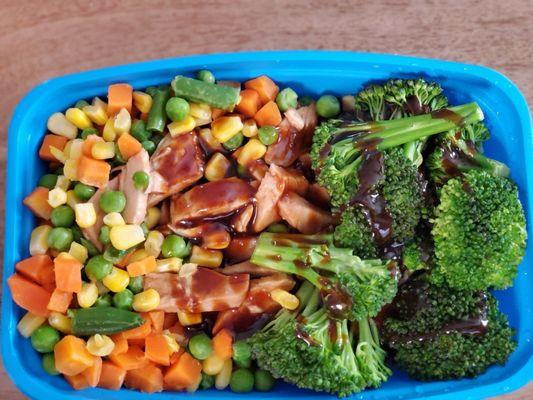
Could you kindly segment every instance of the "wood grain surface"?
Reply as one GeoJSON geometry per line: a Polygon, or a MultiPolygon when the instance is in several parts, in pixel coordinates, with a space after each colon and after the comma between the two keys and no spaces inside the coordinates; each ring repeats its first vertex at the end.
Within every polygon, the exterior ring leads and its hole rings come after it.
{"type": "MultiPolygon", "coordinates": [[[[335,49],[395,53],[455,60],[486,65],[504,73],[520,87],[529,103],[533,105],[533,0],[487,0],[483,1],[419,0],[328,1],[324,0],[258,1],[136,1],[110,1],[0,0],[0,74],[2,85],[0,100],[0,162],[5,165],[7,146],[7,126],[15,105],[28,90],[43,80],[67,73],[131,62],[199,53],[271,49],[335,49]]],[[[0,399],[24,399],[0,367],[0,399]]],[[[533,399],[533,383],[519,391],[500,397],[508,400],[533,399]]],[[[5,174],[1,174],[0,188],[4,185],[5,174]]],[[[1,212],[3,216],[4,194],[2,190],[1,212]]]]}

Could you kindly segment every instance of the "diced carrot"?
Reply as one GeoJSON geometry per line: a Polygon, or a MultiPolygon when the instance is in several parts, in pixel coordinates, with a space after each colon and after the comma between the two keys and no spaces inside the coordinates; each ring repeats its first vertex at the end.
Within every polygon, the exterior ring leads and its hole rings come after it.
{"type": "Polygon", "coordinates": [[[82,372],[82,373],[87,381],[88,385],[91,387],[95,387],[97,386],[100,379],[102,368],[102,358],[97,356],[96,355],[94,364],[82,372]]]}
{"type": "Polygon", "coordinates": [[[24,199],[23,202],[35,215],[42,219],[49,220],[53,208],[49,205],[48,201],[48,197],[49,189],[42,187],[38,187],[24,199]]]}
{"type": "Polygon", "coordinates": [[[55,366],[57,370],[65,375],[72,376],[78,375],[94,364],[96,357],[90,354],[87,350],[85,341],[83,339],[70,335],[64,337],[55,345],[54,350],[55,366]]]}
{"type": "Polygon", "coordinates": [[[226,114],[226,110],[221,109],[217,108],[212,108],[211,111],[211,116],[212,120],[215,120],[220,117],[226,114]]]}
{"type": "Polygon", "coordinates": [[[126,374],[126,370],[120,367],[109,361],[102,361],[102,368],[99,381],[97,386],[103,388],[111,390],[118,390],[122,387],[126,374]]]}
{"type": "Polygon", "coordinates": [[[221,329],[213,338],[212,344],[214,353],[220,358],[224,360],[230,359],[232,357],[232,353],[233,337],[230,332],[226,329],[221,329]]]}
{"type": "Polygon", "coordinates": [[[131,346],[136,346],[142,349],[144,349],[145,345],[145,339],[143,338],[136,338],[132,339],[128,339],[128,345],[131,346]]]}
{"type": "Polygon", "coordinates": [[[146,393],[153,393],[163,391],[163,374],[160,368],[153,364],[149,364],[143,367],[127,371],[124,384],[127,388],[139,390],[146,393]]]}
{"type": "Polygon", "coordinates": [[[157,267],[156,260],[154,256],[149,256],[141,260],[131,263],[127,267],[127,271],[131,277],[135,277],[144,275],[154,271],[157,267]]]}
{"type": "Polygon", "coordinates": [[[53,262],[49,255],[36,255],[20,261],[16,264],[15,269],[27,278],[44,287],[49,287],[55,284],[55,278],[53,266],[53,262]]]}
{"type": "Polygon", "coordinates": [[[39,157],[44,160],[49,161],[58,161],[56,157],[52,154],[50,150],[50,145],[62,151],[69,139],[66,137],[53,134],[47,134],[44,138],[41,146],[39,152],[39,157]]]}
{"type": "Polygon", "coordinates": [[[184,352],[179,358],[176,363],[172,364],[166,371],[164,377],[164,381],[167,385],[175,390],[180,390],[185,388],[197,380],[200,374],[201,374],[202,366],[199,361],[195,359],[188,353],[184,352]]]}
{"type": "Polygon", "coordinates": [[[65,313],[68,309],[73,297],[73,292],[66,292],[57,288],[55,288],[52,294],[49,302],[47,308],[51,311],[55,311],[61,313],[65,313]]]}
{"type": "MultiPolygon", "coordinates": [[[[146,320],[150,321],[152,329],[152,332],[159,333],[163,331],[164,327],[165,314],[164,311],[160,310],[156,310],[141,314],[145,320],[146,320]]],[[[177,317],[176,315],[176,319],[177,321],[177,317]]]]}
{"type": "Polygon", "coordinates": [[[83,142],[82,147],[82,154],[88,157],[92,158],[92,148],[96,143],[100,142],[104,142],[104,139],[100,136],[93,134],[88,136],[87,137],[83,142]]]}
{"type": "Polygon", "coordinates": [[[43,317],[49,317],[50,312],[47,308],[51,295],[47,290],[37,284],[32,282],[21,275],[17,273],[15,273],[8,278],[7,282],[12,294],[13,301],[22,308],[36,315],[43,317]]]}
{"type": "Polygon", "coordinates": [[[237,106],[236,105],[236,110],[244,115],[249,117],[253,117],[261,106],[261,100],[258,92],[252,89],[245,89],[240,92],[240,96],[241,98],[237,106]]]}
{"type": "Polygon", "coordinates": [[[245,82],[244,85],[246,89],[253,89],[258,93],[262,103],[264,104],[275,99],[279,91],[279,87],[267,76],[264,75],[245,82]]]}
{"type": "Polygon", "coordinates": [[[148,365],[149,361],[145,354],[140,347],[136,346],[129,346],[128,351],[124,353],[120,354],[111,354],[108,356],[110,360],[120,367],[128,371],[134,369],[141,368],[148,365]]]}
{"type": "Polygon", "coordinates": [[[282,120],[281,114],[277,105],[274,101],[269,101],[255,114],[254,118],[257,123],[260,127],[267,125],[276,126],[280,124],[282,120]]]}
{"type": "Polygon", "coordinates": [[[177,313],[173,312],[175,313],[164,313],[164,318],[163,329],[168,329],[178,322],[178,320],[177,313]]]}
{"type": "Polygon", "coordinates": [[[79,181],[87,185],[94,186],[100,188],[106,186],[109,180],[109,175],[111,170],[111,166],[107,162],[100,160],[95,160],[91,158],[85,156],[81,156],[79,161],[78,166],[77,172],[79,181]]]}
{"type": "Polygon", "coordinates": [[[170,365],[170,350],[166,340],[162,334],[151,333],[145,340],[145,352],[147,357],[152,361],[158,364],[166,366],[170,365]]]}
{"type": "Polygon", "coordinates": [[[145,323],[139,327],[128,330],[121,332],[122,337],[128,340],[133,339],[144,339],[150,334],[152,329],[151,326],[150,321],[145,321],[145,323]]]}
{"type": "Polygon", "coordinates": [[[172,354],[170,357],[170,364],[172,365],[176,363],[181,355],[186,351],[182,348],[184,347],[180,347],[178,351],[173,353],[172,354]]]}
{"type": "Polygon", "coordinates": [[[84,374],[80,373],[81,374],[73,375],[74,376],[64,375],[64,376],[67,381],[71,386],[73,389],[77,390],[81,390],[89,387],[89,384],[84,374]]]}
{"type": "Polygon", "coordinates": [[[130,85],[122,83],[117,84],[109,85],[108,92],[108,100],[107,113],[109,116],[113,116],[119,112],[121,108],[125,108],[129,112],[131,112],[132,106],[132,99],[133,89],[130,85]]]}
{"type": "Polygon", "coordinates": [[[115,346],[111,354],[117,355],[120,354],[127,352],[127,351],[129,347],[128,340],[122,336],[122,334],[118,333],[120,334],[115,334],[111,336],[111,338],[115,344],[115,346]]]}
{"type": "Polygon", "coordinates": [[[54,259],[54,267],[56,287],[63,291],[77,293],[81,291],[82,283],[81,274],[81,270],[83,266],[76,258],[60,255],[54,259]]]}
{"type": "Polygon", "coordinates": [[[135,155],[140,151],[141,151],[142,147],[141,143],[131,135],[128,133],[124,133],[117,139],[117,144],[121,154],[126,161],[131,157],[135,155]]]}

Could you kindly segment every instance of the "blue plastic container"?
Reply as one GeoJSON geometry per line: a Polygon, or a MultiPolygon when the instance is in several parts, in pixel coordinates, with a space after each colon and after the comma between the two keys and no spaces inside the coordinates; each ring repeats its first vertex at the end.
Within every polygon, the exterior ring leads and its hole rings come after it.
{"type": "MultiPolygon", "coordinates": [[[[74,392],[63,378],[48,376],[42,369],[39,355],[32,348],[29,341],[17,333],[16,324],[24,312],[12,302],[6,279],[14,272],[14,263],[28,256],[29,235],[36,221],[21,201],[33,189],[46,168],[36,155],[46,128],[47,117],[54,112],[66,109],[79,99],[105,95],[109,84],[125,81],[138,88],[169,82],[176,74],[192,74],[201,69],[209,69],[220,79],[241,81],[263,74],[270,76],[282,87],[290,86],[300,94],[318,95],[328,92],[340,95],[353,93],[369,82],[397,77],[405,78],[423,76],[441,83],[452,105],[476,100],[483,110],[492,136],[486,146],[486,154],[510,165],[527,214],[529,236],[533,237],[532,229],[533,169],[531,156],[533,152],[531,119],[525,99],[513,83],[499,73],[487,68],[457,63],[409,57],[361,53],[318,51],[274,51],[196,56],[125,65],[65,76],[48,81],[33,89],[19,104],[15,111],[9,130],[7,197],[6,202],[2,318],[2,352],[5,368],[17,386],[28,396],[38,399],[148,399],[148,395],[129,390],[109,391],[95,388],[74,392]]],[[[415,382],[399,371],[395,371],[393,377],[379,389],[364,391],[353,398],[370,399],[453,398],[472,399],[493,396],[516,389],[530,381],[533,373],[533,299],[532,295],[533,283],[531,246],[529,246],[513,288],[496,294],[517,333],[518,347],[504,367],[493,367],[476,379],[429,383],[415,382]]],[[[304,391],[279,383],[273,392],[249,394],[246,398],[333,398],[327,395],[304,391]]],[[[228,398],[234,395],[228,391],[198,391],[193,395],[168,392],[153,394],[149,398],[170,399],[179,396],[197,399],[228,398]]]]}

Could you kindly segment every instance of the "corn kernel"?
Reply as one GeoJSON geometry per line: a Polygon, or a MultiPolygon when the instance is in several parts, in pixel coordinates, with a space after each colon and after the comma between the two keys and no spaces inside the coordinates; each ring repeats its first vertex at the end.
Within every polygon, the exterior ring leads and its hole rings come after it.
{"type": "Polygon", "coordinates": [[[222,252],[217,250],[205,249],[201,247],[197,246],[193,246],[190,258],[190,262],[202,266],[215,268],[221,266],[223,256],[222,252]]]}
{"type": "Polygon", "coordinates": [[[128,273],[124,270],[114,267],[113,266],[111,273],[102,279],[103,284],[111,291],[116,293],[122,291],[128,286],[130,278],[128,273]]]}
{"type": "Polygon", "coordinates": [[[107,123],[108,117],[106,110],[107,110],[107,104],[103,101],[97,97],[95,97],[92,102],[92,105],[86,106],[82,109],[92,122],[93,122],[97,125],[101,126],[107,123]]]}
{"type": "Polygon", "coordinates": [[[159,306],[160,302],[160,295],[156,290],[152,289],[148,289],[137,294],[133,296],[133,302],[132,306],[135,311],[140,312],[147,312],[151,311],[155,309],[159,306]]]}
{"type": "Polygon", "coordinates": [[[61,332],[65,334],[70,334],[72,330],[71,324],[71,320],[68,316],[58,312],[51,312],[49,316],[48,321],[49,325],[61,332]]]}
{"type": "Polygon", "coordinates": [[[78,129],[76,126],[66,119],[65,115],[59,112],[56,112],[50,116],[47,122],[47,126],[48,130],[57,135],[63,136],[72,139],[76,138],[78,133],[78,129]]]}
{"type": "Polygon", "coordinates": [[[154,272],[160,272],[158,273],[165,272],[179,272],[182,266],[182,261],[181,259],[176,257],[171,257],[173,258],[162,259],[160,260],[156,260],[156,268],[154,272]]]}
{"type": "Polygon", "coordinates": [[[80,158],[82,154],[82,150],[84,141],[81,139],[75,139],[68,142],[63,151],[68,158],[76,160],[80,158]]]}
{"type": "Polygon", "coordinates": [[[67,191],[71,183],[70,179],[69,179],[64,175],[58,175],[56,183],[55,188],[60,188],[64,190],[65,191],[67,191]]]}
{"type": "Polygon", "coordinates": [[[118,135],[114,127],[114,119],[110,118],[105,124],[102,135],[103,139],[108,142],[112,142],[115,141],[118,135]]]}
{"type": "Polygon", "coordinates": [[[92,145],[91,151],[92,157],[98,160],[104,160],[113,158],[115,155],[115,146],[113,142],[98,142],[92,145]]]}
{"type": "Polygon", "coordinates": [[[208,128],[204,128],[199,130],[198,134],[202,141],[206,146],[208,148],[211,150],[215,150],[221,149],[221,145],[219,141],[212,135],[212,130],[208,128]]]}
{"type": "Polygon", "coordinates": [[[30,337],[33,332],[43,324],[46,320],[46,318],[32,314],[31,312],[27,312],[20,320],[17,325],[17,329],[22,336],[26,338],[30,337]]]}
{"type": "Polygon", "coordinates": [[[196,125],[194,118],[189,115],[182,120],[173,122],[168,125],[168,129],[170,133],[173,137],[178,135],[192,131],[195,127],[196,125]]]}
{"type": "Polygon", "coordinates": [[[237,159],[238,163],[243,166],[247,166],[249,163],[254,161],[263,157],[267,150],[266,146],[257,139],[252,138],[243,146],[241,151],[237,159]]]}
{"type": "Polygon", "coordinates": [[[99,280],[93,283],[97,284],[96,285],[98,290],[98,294],[101,295],[105,294],[109,292],[109,289],[104,285],[102,281],[99,280]]]}
{"type": "Polygon", "coordinates": [[[211,118],[207,119],[203,119],[195,118],[195,127],[198,127],[207,125],[211,123],[212,122],[211,118]]]}
{"type": "Polygon", "coordinates": [[[76,204],[78,204],[82,202],[76,195],[74,191],[75,190],[69,190],[65,193],[67,193],[67,205],[68,205],[73,209],[75,208],[76,204]]]}
{"type": "Polygon", "coordinates": [[[211,181],[215,181],[220,180],[225,178],[231,166],[231,162],[221,153],[215,153],[209,160],[205,168],[204,175],[207,180],[211,181]]]}
{"type": "Polygon", "coordinates": [[[164,235],[158,231],[150,231],[147,236],[144,246],[147,254],[156,258],[159,257],[164,239],[164,235]]]}
{"type": "Polygon", "coordinates": [[[61,163],[65,163],[65,162],[67,158],[64,153],[64,152],[54,146],[49,146],[50,153],[61,163]]]}
{"type": "Polygon", "coordinates": [[[108,226],[111,227],[117,226],[121,226],[126,224],[121,214],[117,212],[113,212],[106,214],[103,218],[103,223],[108,226]]]}
{"type": "Polygon", "coordinates": [[[126,132],[129,132],[131,128],[132,122],[131,116],[130,114],[125,108],[121,108],[117,115],[115,116],[114,121],[114,129],[119,135],[126,132]]]}
{"type": "Polygon", "coordinates": [[[202,322],[202,314],[200,313],[189,313],[185,311],[177,311],[178,320],[182,326],[187,326],[194,325],[198,324],[202,322]]]}
{"type": "Polygon", "coordinates": [[[93,125],[91,121],[87,115],[84,111],[78,108],[68,108],[65,114],[66,119],[74,125],[81,130],[91,128],[93,125]]]}
{"type": "Polygon", "coordinates": [[[219,357],[213,352],[212,352],[210,356],[202,362],[202,369],[205,374],[213,376],[219,374],[222,369],[224,365],[225,360],[219,357]]]}
{"type": "Polygon", "coordinates": [[[131,263],[143,260],[150,256],[145,249],[136,249],[131,255],[128,260],[128,263],[131,263]]]}
{"type": "Polygon", "coordinates": [[[73,241],[70,246],[69,253],[71,255],[83,264],[84,264],[88,257],[88,249],[84,246],[78,243],[73,241]]]}
{"type": "Polygon", "coordinates": [[[136,108],[143,113],[148,113],[150,110],[152,106],[153,99],[152,98],[149,94],[139,91],[134,91],[133,94],[133,101],[136,108]]]}
{"type": "Polygon", "coordinates": [[[65,161],[63,169],[64,176],[70,181],[75,181],[78,179],[77,174],[78,165],[78,161],[79,160],[70,158],[65,161]]]}
{"type": "Polygon", "coordinates": [[[156,207],[151,207],[149,208],[148,208],[146,216],[144,221],[148,229],[150,229],[154,228],[158,224],[161,213],[160,209],[156,207]]]}
{"type": "Polygon", "coordinates": [[[76,204],[74,209],[76,222],[81,228],[87,228],[92,226],[96,223],[97,217],[95,209],[93,203],[80,203],[76,204]]]}
{"type": "Polygon", "coordinates": [[[243,126],[242,132],[244,136],[250,138],[254,137],[258,135],[258,128],[256,123],[254,119],[248,119],[244,121],[243,126]]]}
{"type": "Polygon", "coordinates": [[[199,387],[202,380],[202,374],[198,375],[194,381],[193,381],[185,388],[188,393],[193,393],[197,391],[199,387]]]}
{"type": "Polygon", "coordinates": [[[55,208],[61,205],[66,204],[67,198],[67,196],[66,191],[61,188],[57,187],[48,192],[48,201],[49,205],[55,208]]]}
{"type": "Polygon", "coordinates": [[[225,360],[222,368],[220,372],[216,375],[215,382],[215,386],[218,390],[222,390],[226,388],[229,384],[230,382],[232,370],[232,359],[227,359],[229,360],[225,360]]]}
{"type": "Polygon", "coordinates": [[[238,133],[243,129],[243,124],[239,116],[223,116],[213,121],[211,125],[211,131],[214,137],[219,141],[223,143],[230,139],[238,133]]]}
{"type": "Polygon", "coordinates": [[[80,307],[84,308],[88,308],[92,306],[96,302],[98,295],[98,290],[97,286],[93,283],[83,283],[81,291],[77,295],[77,300],[80,307]]]}
{"type": "Polygon", "coordinates": [[[45,254],[48,250],[47,237],[52,228],[48,225],[42,225],[33,229],[31,234],[30,239],[29,251],[32,256],[37,255],[41,255],[45,254]]]}
{"type": "Polygon", "coordinates": [[[115,347],[115,343],[113,341],[109,336],[100,334],[95,334],[88,339],[86,344],[86,348],[89,353],[95,356],[104,357],[110,355],[115,347]]]}
{"type": "Polygon", "coordinates": [[[145,239],[143,230],[140,225],[123,225],[119,226],[115,226],[110,229],[110,239],[111,243],[116,249],[121,250],[126,250],[144,241],[145,239]]]}
{"type": "Polygon", "coordinates": [[[180,347],[175,338],[169,334],[163,333],[163,336],[165,340],[167,343],[168,348],[171,354],[172,354],[179,351],[180,349],[180,347]]]}
{"type": "Polygon", "coordinates": [[[279,304],[284,308],[290,310],[295,310],[299,305],[299,299],[294,295],[285,290],[277,288],[270,292],[271,298],[279,304]]]}

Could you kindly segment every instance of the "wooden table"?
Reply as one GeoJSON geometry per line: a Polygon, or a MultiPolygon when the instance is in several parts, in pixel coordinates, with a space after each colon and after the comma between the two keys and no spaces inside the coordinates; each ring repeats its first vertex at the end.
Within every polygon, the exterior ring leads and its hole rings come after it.
{"type": "MultiPolygon", "coordinates": [[[[0,99],[0,136],[4,144],[0,149],[0,160],[5,163],[7,126],[14,107],[25,92],[43,80],[67,73],[131,62],[190,54],[259,49],[340,49],[404,54],[439,58],[483,64],[502,71],[518,84],[531,105],[533,101],[533,76],[531,64],[533,57],[533,13],[531,0],[441,1],[408,0],[340,1],[224,1],[220,0],[204,1],[55,1],[0,0],[0,73],[3,89],[0,99]]],[[[2,370],[0,376],[0,398],[12,400],[24,398],[2,370]]],[[[502,399],[533,399],[533,384],[502,399]]]]}

